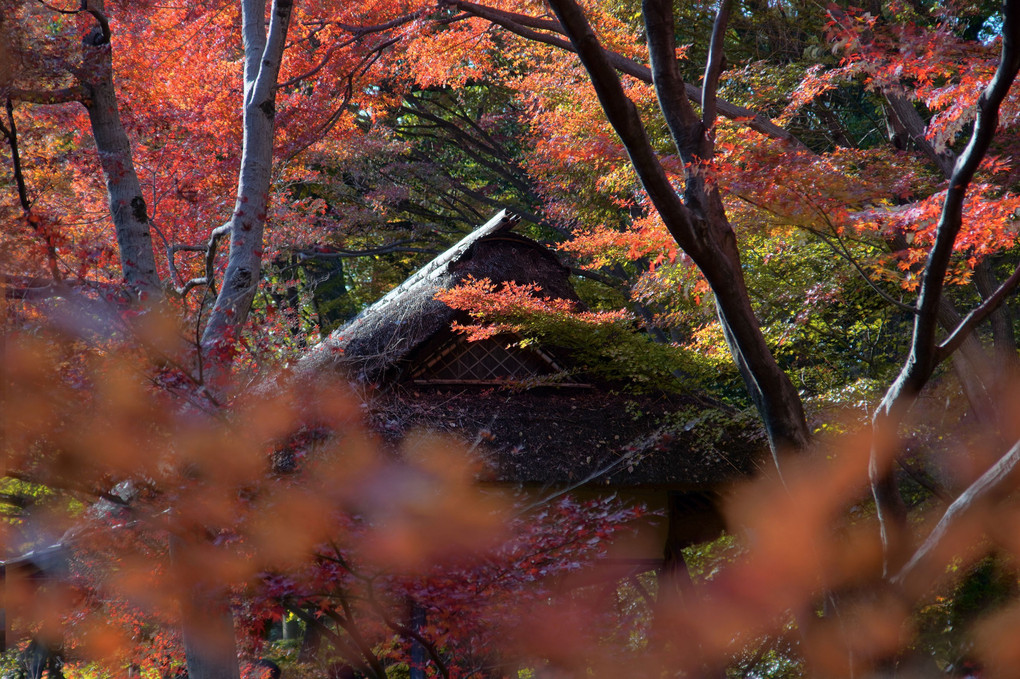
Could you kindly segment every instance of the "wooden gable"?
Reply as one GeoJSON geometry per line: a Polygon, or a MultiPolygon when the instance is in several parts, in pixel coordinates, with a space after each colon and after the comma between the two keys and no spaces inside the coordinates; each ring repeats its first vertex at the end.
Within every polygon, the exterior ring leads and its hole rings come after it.
{"type": "Polygon", "coordinates": [[[484,384],[531,380],[558,374],[563,371],[551,356],[538,349],[519,346],[519,339],[508,334],[482,340],[470,341],[460,335],[453,335],[424,357],[411,372],[412,380],[420,384],[484,384]]]}

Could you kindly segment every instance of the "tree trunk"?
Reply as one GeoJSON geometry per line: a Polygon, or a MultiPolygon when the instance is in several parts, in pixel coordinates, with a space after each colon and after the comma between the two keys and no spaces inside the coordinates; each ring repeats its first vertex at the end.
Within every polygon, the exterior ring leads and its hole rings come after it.
{"type": "MultiPolygon", "coordinates": [[[[189,679],[240,679],[232,615],[228,607],[225,593],[201,581],[198,572],[185,572],[182,582],[195,582],[192,587],[181,593],[182,635],[189,679]]],[[[170,537],[170,558],[175,567],[187,571],[198,568],[188,559],[187,546],[182,538],[172,533],[170,537]]]]}
{"type": "MultiPolygon", "coordinates": [[[[154,257],[147,208],[132,158],[131,146],[120,118],[113,77],[112,48],[108,26],[103,18],[102,26],[97,26],[84,40],[84,53],[88,76],[86,106],[108,193],[110,211],[115,227],[124,279],[132,294],[140,298],[160,297],[162,290],[154,257]]],[[[92,0],[91,5],[101,17],[103,9],[102,0],[92,0]]]]}
{"type": "MultiPolygon", "coordinates": [[[[675,240],[705,275],[715,295],[720,321],[738,369],[763,420],[777,465],[781,453],[804,450],[811,439],[799,394],[777,363],[763,336],[744,281],[735,235],[728,221],[718,190],[706,184],[699,165],[712,156],[713,144],[711,132],[715,107],[714,86],[721,60],[721,41],[714,41],[708,62],[702,107],[709,118],[702,120],[693,111],[676,63],[672,3],[667,0],[645,0],[643,6],[653,81],[659,103],[676,147],[689,169],[683,199],[677,194],[650,143],[636,108],[626,95],[612,63],[575,0],[549,0],[552,7],[590,77],[607,118],[619,136],[648,195],[675,240]]],[[[722,4],[714,33],[721,33],[729,3],[722,4]]]]}
{"type": "MultiPolygon", "coordinates": [[[[275,93],[294,0],[273,0],[267,34],[265,19],[266,0],[242,0],[242,25],[244,49],[243,146],[235,208],[229,222],[230,244],[227,266],[221,288],[202,338],[202,379],[216,396],[227,386],[232,348],[250,310],[260,278],[264,228],[266,223],[273,157],[275,125],[275,93]]],[[[239,679],[231,616],[226,604],[226,594],[213,583],[198,583],[198,593],[185,605],[184,634],[190,679],[239,679]],[[209,615],[189,617],[188,611],[198,614],[209,608],[209,615]],[[217,644],[207,644],[209,634],[221,641],[217,644]]]]}
{"type": "Polygon", "coordinates": [[[245,61],[244,69],[243,142],[241,166],[234,212],[229,222],[230,247],[226,272],[210,318],[202,337],[202,348],[213,374],[213,382],[229,363],[229,348],[236,339],[251,307],[260,278],[264,228],[266,223],[272,166],[275,125],[275,91],[294,0],[274,0],[267,36],[265,25],[265,0],[242,0],[245,61]]]}
{"type": "MultiPolygon", "coordinates": [[[[897,494],[890,492],[893,485],[891,470],[897,451],[893,441],[902,418],[913,404],[940,362],[953,353],[960,343],[995,306],[987,303],[982,305],[984,314],[971,313],[945,342],[938,343],[936,336],[946,277],[957,236],[962,226],[965,198],[971,182],[995,135],[999,117],[999,110],[1020,70],[1020,4],[1008,3],[1003,6],[1002,53],[997,70],[978,100],[976,117],[969,142],[955,162],[936,231],[935,240],[927,258],[918,294],[910,352],[897,378],[887,390],[872,419],[874,438],[869,469],[885,553],[884,574],[890,578],[903,564],[902,546],[895,541],[897,536],[906,533],[905,517],[897,494]]],[[[1015,285],[1020,279],[1020,269],[1004,285],[1015,285]]],[[[1002,296],[992,293],[988,301],[1002,300],[1002,296]]]]}

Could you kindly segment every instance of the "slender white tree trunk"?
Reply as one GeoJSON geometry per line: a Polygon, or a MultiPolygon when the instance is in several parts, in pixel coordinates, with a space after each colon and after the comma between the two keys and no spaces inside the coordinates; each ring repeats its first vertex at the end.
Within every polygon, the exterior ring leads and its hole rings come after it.
{"type": "MultiPolygon", "coordinates": [[[[249,313],[259,282],[272,167],[275,124],[275,93],[294,0],[273,0],[267,32],[265,21],[266,0],[241,0],[244,52],[243,148],[235,208],[228,224],[230,243],[228,263],[217,299],[202,337],[204,380],[214,393],[224,386],[223,381],[229,370],[231,348],[249,313]]],[[[227,594],[217,587],[217,583],[200,583],[188,600],[183,602],[183,631],[189,676],[193,679],[239,679],[232,617],[227,606],[227,594]],[[211,634],[222,642],[211,647],[207,642],[211,634]]]]}
{"type": "MultiPolygon", "coordinates": [[[[114,222],[124,280],[134,296],[142,298],[161,296],[162,288],[156,266],[146,205],[132,158],[131,146],[121,120],[119,113],[113,76],[112,51],[109,29],[104,17],[102,24],[98,26],[85,38],[83,47],[85,60],[89,67],[84,85],[87,93],[85,104],[88,111],[94,139],[106,183],[111,215],[114,222]]],[[[103,0],[92,0],[90,6],[103,17],[103,0]]]]}
{"type": "Polygon", "coordinates": [[[213,375],[226,366],[228,349],[242,326],[251,307],[260,277],[264,230],[267,214],[273,155],[276,87],[294,0],[274,0],[267,34],[265,26],[265,0],[242,0],[244,48],[245,52],[243,125],[244,129],[242,157],[235,209],[229,223],[230,246],[227,267],[219,293],[202,338],[202,346],[206,361],[213,375]]]}

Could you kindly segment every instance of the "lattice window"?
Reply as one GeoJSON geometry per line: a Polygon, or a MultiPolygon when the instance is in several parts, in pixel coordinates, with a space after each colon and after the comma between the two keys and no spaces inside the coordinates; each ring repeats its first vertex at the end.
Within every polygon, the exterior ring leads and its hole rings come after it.
{"type": "Polygon", "coordinates": [[[426,363],[415,370],[412,375],[415,380],[430,382],[493,382],[511,380],[520,380],[552,374],[559,368],[547,357],[534,350],[522,348],[513,344],[513,338],[495,338],[470,342],[462,338],[454,338],[433,355],[426,363]]]}

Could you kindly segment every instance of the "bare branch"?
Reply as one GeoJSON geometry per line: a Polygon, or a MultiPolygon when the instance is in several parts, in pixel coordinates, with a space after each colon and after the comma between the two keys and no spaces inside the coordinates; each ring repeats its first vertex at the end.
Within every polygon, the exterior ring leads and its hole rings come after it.
{"type": "Polygon", "coordinates": [[[1020,461],[1020,442],[1017,442],[989,469],[966,489],[949,507],[935,528],[925,541],[898,573],[892,578],[892,582],[913,589],[913,585],[920,579],[922,572],[938,565],[927,563],[960,519],[979,502],[1005,485],[1020,461]]]}
{"type": "Polygon", "coordinates": [[[718,81],[722,71],[724,59],[724,39],[727,25],[732,5],[732,0],[720,0],[720,6],[713,27],[708,57],[703,81],[702,106],[702,119],[705,130],[710,132],[715,123],[717,112],[717,89],[718,81]]]}
{"type": "Polygon", "coordinates": [[[1019,264],[1012,274],[991,294],[977,307],[968,314],[943,342],[938,345],[936,353],[936,361],[941,362],[955,351],[972,331],[998,308],[1005,298],[1009,294],[1020,284],[1020,266],[1019,264]]]}
{"type": "Polygon", "coordinates": [[[214,276],[214,267],[217,244],[221,238],[230,234],[231,230],[231,224],[227,223],[218,227],[211,232],[206,251],[205,264],[205,275],[203,283],[195,283],[208,285],[210,290],[211,294],[216,295],[215,281],[214,276]]]}
{"type": "MultiPolygon", "coordinates": [[[[444,0],[443,5],[451,6],[484,19],[526,39],[556,47],[568,51],[576,51],[569,41],[540,31],[547,30],[566,36],[561,23],[493,9],[462,0],[444,0]]],[[[790,132],[777,125],[765,116],[754,111],[717,98],[716,106],[719,113],[729,119],[746,124],[749,128],[768,136],[787,142],[797,149],[807,149],[806,145],[790,132]]],[[[606,57],[616,70],[647,83],[652,83],[651,69],[618,53],[606,50],[606,57]]],[[[686,82],[683,89],[690,100],[697,102],[702,101],[702,89],[686,82]]]]}
{"type": "Polygon", "coordinates": [[[12,88],[6,91],[7,97],[12,100],[44,105],[86,101],[88,94],[84,87],[79,85],[55,90],[39,90],[12,88]]]}
{"type": "Polygon", "coordinates": [[[0,122],[0,130],[6,138],[11,150],[13,172],[22,211],[27,215],[31,209],[31,202],[28,197],[26,182],[23,175],[18,144],[16,122],[14,118],[12,98],[8,98],[6,102],[6,110],[8,123],[6,127],[0,122]]]}

